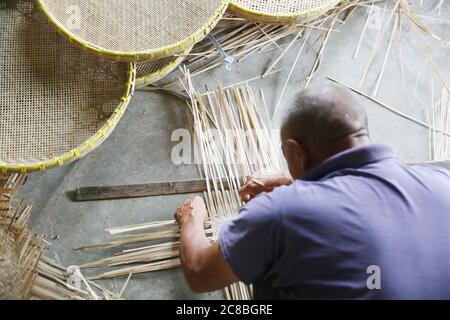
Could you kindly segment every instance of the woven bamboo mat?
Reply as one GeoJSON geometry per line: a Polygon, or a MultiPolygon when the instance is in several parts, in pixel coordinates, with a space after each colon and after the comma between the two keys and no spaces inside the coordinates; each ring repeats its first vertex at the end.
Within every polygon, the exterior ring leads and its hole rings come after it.
{"type": "Polygon", "coordinates": [[[62,39],[48,24],[40,11],[36,9],[33,0],[0,0],[0,171],[10,171],[23,172],[41,170],[54,166],[64,164],[81,157],[95,148],[110,134],[125,110],[132,94],[134,82],[134,65],[104,61],[73,46],[62,39]]]}
{"type": "Polygon", "coordinates": [[[336,6],[341,0],[284,0],[280,1],[260,0],[231,0],[229,11],[238,16],[254,21],[268,23],[290,24],[310,21],[336,6]]]}
{"type": "Polygon", "coordinates": [[[153,60],[167,57],[184,51],[205,37],[221,18],[228,4],[228,0],[129,0],[125,1],[107,0],[38,0],[40,7],[53,24],[67,37],[75,43],[106,58],[130,62],[153,60]]]}
{"type": "Polygon", "coordinates": [[[148,61],[140,62],[136,63],[136,87],[142,87],[153,83],[162,79],[177,68],[182,62],[191,49],[177,55],[168,57],[153,61],[148,61]]]}

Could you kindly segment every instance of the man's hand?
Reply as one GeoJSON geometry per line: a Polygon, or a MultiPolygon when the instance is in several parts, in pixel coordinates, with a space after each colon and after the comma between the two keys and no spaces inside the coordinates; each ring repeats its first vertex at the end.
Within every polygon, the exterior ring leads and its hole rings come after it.
{"type": "Polygon", "coordinates": [[[197,196],[197,197],[190,199],[185,202],[179,207],[177,209],[175,213],[175,218],[178,223],[182,226],[185,222],[190,221],[200,221],[204,224],[207,220],[208,216],[206,206],[204,201],[201,197],[197,196]]]}
{"type": "Polygon", "coordinates": [[[243,202],[248,202],[261,193],[266,192],[270,192],[274,190],[274,188],[284,185],[289,185],[293,183],[293,179],[287,175],[283,174],[276,174],[258,173],[254,173],[249,179],[243,187],[239,190],[239,194],[243,202]]]}

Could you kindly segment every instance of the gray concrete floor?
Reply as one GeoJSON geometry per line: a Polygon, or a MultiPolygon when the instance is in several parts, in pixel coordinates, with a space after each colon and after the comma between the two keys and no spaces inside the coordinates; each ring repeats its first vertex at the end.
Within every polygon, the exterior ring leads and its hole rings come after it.
{"type": "MultiPolygon", "coordinates": [[[[177,166],[171,163],[171,150],[175,143],[170,140],[173,130],[187,127],[185,104],[176,98],[163,93],[136,92],[125,116],[109,139],[96,150],[84,158],[67,166],[40,173],[31,174],[21,193],[34,207],[31,225],[51,239],[58,234],[58,240],[50,240],[52,246],[47,254],[65,265],[79,264],[103,258],[115,251],[109,250],[72,251],[73,247],[81,243],[105,241],[109,239],[103,230],[108,227],[171,219],[176,206],[184,200],[186,196],[176,196],[84,203],[72,203],[70,192],[79,186],[133,184],[174,179],[198,178],[197,169],[193,166],[177,166]]],[[[425,120],[425,107],[419,101],[430,103],[432,80],[436,92],[440,92],[441,88],[416,40],[414,32],[403,17],[401,37],[394,42],[378,97],[382,101],[420,120],[425,120]]],[[[366,16],[365,10],[358,10],[347,24],[337,26],[338,32],[333,34],[326,49],[322,67],[314,82],[327,81],[326,76],[331,76],[349,85],[357,86],[373,49],[378,30],[368,30],[362,44],[358,59],[352,59],[366,16]]],[[[373,142],[389,144],[397,150],[400,159],[408,162],[429,161],[428,151],[427,130],[386,110],[367,100],[362,100],[369,115],[373,142]]],[[[170,270],[134,276],[124,297],[130,299],[202,299],[223,298],[222,292],[200,295],[193,294],[185,282],[180,270],[170,270]]],[[[204,88],[206,84],[211,88],[218,84],[226,85],[248,79],[261,74],[265,68],[277,55],[276,51],[258,55],[233,66],[231,73],[220,67],[195,79],[196,88],[204,88]]],[[[429,19],[425,20],[435,31],[447,40],[443,43],[424,37],[434,60],[447,82],[450,77],[448,39],[450,9],[449,2],[444,2],[440,19],[429,19]]],[[[269,108],[275,106],[299,47],[299,42],[278,65],[283,71],[264,80],[254,81],[251,85],[264,90],[269,108]]],[[[289,84],[279,115],[289,106],[295,94],[305,86],[305,79],[312,67],[318,48],[314,47],[304,53],[289,84]]],[[[362,90],[369,93],[373,90],[387,44],[387,38],[362,90]]],[[[437,11],[433,10],[438,1],[426,0],[423,5],[412,7],[424,16],[437,17],[437,11]]],[[[104,286],[112,289],[123,284],[124,278],[116,281],[103,281],[104,286]]],[[[274,121],[275,128],[281,117],[277,116],[274,121]]],[[[311,36],[310,43],[316,38],[311,36]]],[[[173,79],[172,74],[167,80],[173,79]]]]}

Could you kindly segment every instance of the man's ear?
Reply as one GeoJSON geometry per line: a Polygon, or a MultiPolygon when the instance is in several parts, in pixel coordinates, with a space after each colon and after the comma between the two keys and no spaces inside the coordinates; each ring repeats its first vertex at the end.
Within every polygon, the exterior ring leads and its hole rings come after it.
{"type": "Polygon", "coordinates": [[[303,175],[305,171],[306,163],[307,159],[306,157],[307,151],[302,143],[301,143],[296,140],[292,139],[288,139],[285,144],[287,150],[286,159],[288,163],[290,172],[294,179],[300,179],[303,175]]]}

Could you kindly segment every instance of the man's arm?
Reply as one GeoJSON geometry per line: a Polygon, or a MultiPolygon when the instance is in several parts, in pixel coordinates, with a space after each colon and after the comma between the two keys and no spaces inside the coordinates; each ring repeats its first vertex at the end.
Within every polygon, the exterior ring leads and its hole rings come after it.
{"type": "Polygon", "coordinates": [[[204,225],[207,218],[207,213],[205,204],[202,198],[198,197],[189,200],[177,209],[175,217],[180,226],[181,237],[180,240],[180,254],[183,272],[190,287],[193,291],[198,293],[215,291],[226,287],[234,283],[239,281],[228,263],[225,259],[222,253],[219,242],[215,242],[212,246],[205,235],[204,225]]]}

